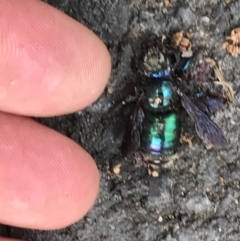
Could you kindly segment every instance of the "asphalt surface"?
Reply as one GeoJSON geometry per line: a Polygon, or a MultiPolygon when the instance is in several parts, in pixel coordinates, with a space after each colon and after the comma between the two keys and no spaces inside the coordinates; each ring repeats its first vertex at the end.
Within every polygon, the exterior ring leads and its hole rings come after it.
{"type": "MultiPolygon", "coordinates": [[[[220,47],[230,31],[240,23],[240,1],[231,0],[229,4],[222,0],[194,0],[184,1],[172,0],[169,6],[166,1],[138,0],[133,1],[117,0],[91,0],[87,1],[67,0],[48,0],[47,2],[92,29],[105,43],[111,53],[113,70],[108,86],[105,92],[97,102],[82,112],[62,117],[45,119],[39,121],[64,134],[82,145],[95,159],[101,171],[101,189],[99,197],[94,207],[83,220],[65,229],[51,232],[26,230],[2,226],[0,230],[0,234],[28,240],[61,241],[79,240],[84,241],[113,241],[134,240],[193,241],[240,240],[240,196],[239,123],[240,113],[239,86],[240,72],[239,57],[233,57],[220,47]],[[192,148],[184,142],[179,149],[179,157],[170,168],[163,170],[157,178],[150,177],[146,168],[135,164],[133,156],[122,160],[120,150],[124,127],[124,114],[129,109],[127,105],[118,107],[118,103],[128,97],[139,82],[136,72],[135,64],[140,56],[143,44],[147,41],[150,34],[168,34],[182,29],[195,32],[192,41],[194,50],[202,49],[208,56],[218,61],[222,60],[222,68],[226,78],[232,83],[235,94],[235,103],[213,117],[215,121],[226,134],[229,144],[227,148],[218,150],[206,150],[200,140],[195,135],[192,148]],[[114,176],[111,170],[118,162],[122,165],[120,175],[114,176]]],[[[194,133],[194,128],[189,118],[186,119],[183,132],[190,136],[194,133]]]]}

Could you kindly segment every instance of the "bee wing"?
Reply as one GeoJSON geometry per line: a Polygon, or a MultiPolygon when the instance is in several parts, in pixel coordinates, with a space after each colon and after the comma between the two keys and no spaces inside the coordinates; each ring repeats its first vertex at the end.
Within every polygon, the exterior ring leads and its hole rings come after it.
{"type": "Polygon", "coordinates": [[[208,98],[202,102],[198,103],[198,107],[206,114],[208,115],[208,116],[217,112],[218,111],[223,110],[224,106],[223,102],[220,99],[216,98],[208,98]]]}
{"type": "Polygon", "coordinates": [[[141,107],[142,100],[139,100],[134,109],[132,114],[131,114],[129,123],[125,132],[122,147],[122,155],[125,156],[139,148],[141,144],[141,139],[142,125],[144,118],[144,113],[142,108],[141,107]]]}
{"type": "Polygon", "coordinates": [[[183,106],[195,124],[196,131],[198,135],[203,141],[206,144],[211,146],[220,147],[224,146],[228,143],[227,142],[226,138],[223,132],[217,124],[215,123],[205,114],[198,108],[195,105],[186,95],[182,94],[182,98],[181,101],[183,106]]]}
{"type": "Polygon", "coordinates": [[[206,106],[208,107],[209,111],[210,114],[214,113],[220,110],[223,110],[224,109],[224,105],[222,101],[220,99],[216,98],[208,98],[205,102],[206,106]]]}

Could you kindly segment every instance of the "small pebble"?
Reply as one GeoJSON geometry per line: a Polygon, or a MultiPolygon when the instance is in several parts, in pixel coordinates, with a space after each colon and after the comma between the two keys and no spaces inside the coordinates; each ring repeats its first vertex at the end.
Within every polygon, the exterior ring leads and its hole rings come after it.
{"type": "Polygon", "coordinates": [[[158,222],[162,222],[163,220],[162,216],[160,215],[158,219],[158,222]]]}
{"type": "Polygon", "coordinates": [[[113,169],[114,174],[118,175],[120,173],[121,169],[121,164],[117,164],[113,169]]]}
{"type": "Polygon", "coordinates": [[[113,88],[109,86],[107,88],[108,93],[111,94],[113,93],[113,88]]]}
{"type": "Polygon", "coordinates": [[[154,170],[154,171],[151,172],[151,175],[154,177],[158,177],[159,175],[159,173],[158,172],[154,170]]]}
{"type": "Polygon", "coordinates": [[[192,12],[190,8],[185,8],[181,7],[180,9],[179,7],[178,14],[181,17],[183,24],[190,25],[196,20],[196,15],[192,12]]]}
{"type": "Polygon", "coordinates": [[[201,23],[202,21],[203,25],[208,26],[210,23],[210,19],[206,16],[205,16],[201,18],[201,23]]]}

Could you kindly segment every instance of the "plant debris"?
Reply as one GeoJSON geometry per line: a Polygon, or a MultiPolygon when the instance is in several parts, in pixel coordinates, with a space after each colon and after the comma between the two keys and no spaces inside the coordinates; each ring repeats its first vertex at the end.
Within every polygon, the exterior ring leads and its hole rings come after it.
{"type": "Polygon", "coordinates": [[[111,169],[113,170],[109,170],[108,173],[110,179],[114,179],[118,177],[121,171],[121,168],[122,164],[118,164],[111,169]]]}
{"type": "Polygon", "coordinates": [[[153,164],[149,164],[148,169],[148,174],[153,177],[158,177],[159,175],[160,169],[159,165],[153,164]]]}
{"type": "Polygon", "coordinates": [[[167,6],[171,5],[171,4],[170,0],[164,0],[165,6],[167,6]]]}
{"type": "Polygon", "coordinates": [[[190,148],[191,147],[193,146],[193,145],[192,141],[193,137],[189,137],[182,135],[181,134],[180,141],[181,143],[184,142],[188,144],[190,148]]]}
{"type": "Polygon", "coordinates": [[[192,44],[189,39],[190,38],[194,35],[192,34],[194,33],[190,32],[186,34],[185,35],[183,30],[174,34],[172,38],[172,44],[180,50],[181,53],[182,51],[182,57],[191,57],[192,55],[192,44]]]}
{"type": "Polygon", "coordinates": [[[234,101],[234,93],[233,89],[232,84],[225,79],[222,71],[220,67],[218,67],[216,63],[213,59],[207,58],[209,59],[206,59],[212,66],[214,70],[216,76],[218,80],[218,81],[213,82],[217,85],[222,85],[222,86],[224,89],[225,96],[224,96],[227,100],[228,102],[233,103],[234,101]]]}
{"type": "Polygon", "coordinates": [[[232,56],[238,56],[236,55],[240,54],[240,27],[232,30],[230,36],[227,36],[226,39],[227,41],[222,44],[222,48],[227,50],[225,51],[229,52],[232,56]]]}

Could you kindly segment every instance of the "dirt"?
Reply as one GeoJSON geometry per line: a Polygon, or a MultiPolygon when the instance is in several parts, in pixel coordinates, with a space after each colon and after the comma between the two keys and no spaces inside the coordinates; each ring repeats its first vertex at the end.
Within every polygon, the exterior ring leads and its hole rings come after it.
{"type": "Polygon", "coordinates": [[[233,28],[237,27],[240,21],[240,1],[209,0],[159,1],[91,0],[87,1],[67,0],[48,0],[47,2],[93,30],[105,43],[109,50],[112,57],[112,72],[107,89],[99,99],[94,104],[83,111],[65,116],[38,120],[46,125],[64,134],[80,144],[94,157],[101,172],[101,191],[94,207],[84,219],[63,230],[53,231],[37,231],[1,226],[0,231],[1,235],[29,240],[60,241],[74,240],[89,241],[157,240],[170,241],[197,241],[240,240],[239,234],[240,230],[240,180],[239,176],[240,168],[239,130],[238,121],[240,117],[240,93],[239,81],[240,77],[239,58],[230,55],[222,48],[222,44],[233,28]],[[125,126],[125,118],[131,106],[121,104],[133,91],[134,87],[140,83],[139,77],[136,73],[136,64],[139,59],[143,45],[152,34],[168,34],[181,30],[188,32],[194,32],[191,42],[193,52],[200,49],[210,57],[217,61],[222,61],[222,70],[227,80],[231,82],[235,93],[235,101],[233,105],[216,114],[214,121],[222,128],[229,142],[228,148],[217,150],[206,150],[194,131],[194,126],[189,117],[183,117],[185,121],[182,133],[193,137],[191,146],[183,142],[178,151],[179,158],[168,168],[162,171],[158,177],[149,176],[147,168],[140,165],[136,165],[133,156],[122,159],[120,150],[125,126]],[[114,173],[111,169],[121,163],[120,172],[114,173]]]}

